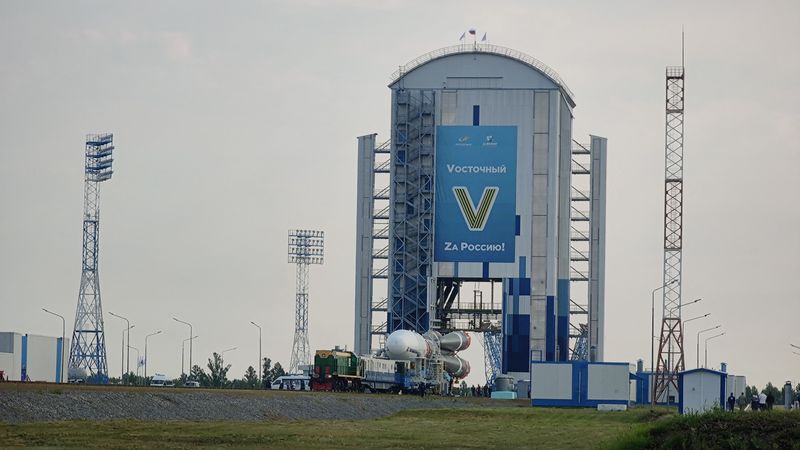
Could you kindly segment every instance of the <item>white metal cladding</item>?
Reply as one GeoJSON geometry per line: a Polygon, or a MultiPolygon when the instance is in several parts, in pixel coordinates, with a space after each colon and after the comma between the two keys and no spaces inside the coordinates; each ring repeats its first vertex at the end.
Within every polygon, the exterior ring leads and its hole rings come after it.
{"type": "Polygon", "coordinates": [[[719,407],[724,407],[724,403],[725,399],[721,398],[720,392],[720,384],[726,375],[722,373],[701,370],[679,374],[682,378],[682,389],[680,393],[682,400],[682,414],[701,413],[719,407]]]}
{"type": "Polygon", "coordinates": [[[604,361],[604,319],[605,305],[604,298],[605,276],[605,243],[606,215],[606,189],[607,159],[606,155],[607,139],[596,136],[591,136],[591,176],[591,210],[590,214],[591,222],[590,237],[591,241],[589,275],[589,333],[590,361],[604,361]]]}
{"type": "Polygon", "coordinates": [[[22,366],[21,353],[21,341],[22,335],[18,333],[8,332],[2,332],[0,335],[0,370],[4,371],[4,375],[8,381],[20,381],[21,370],[22,366]]]}
{"type": "Polygon", "coordinates": [[[571,364],[539,364],[533,363],[531,366],[531,398],[541,400],[573,400],[573,377],[572,373],[575,367],[571,364]]]}
{"type": "Polygon", "coordinates": [[[571,105],[574,106],[574,96],[556,71],[534,57],[510,48],[489,44],[476,44],[470,45],[464,44],[437,49],[422,55],[402,66],[391,75],[392,85],[419,67],[427,64],[433,60],[459,54],[468,54],[476,57],[480,55],[496,55],[513,59],[534,69],[548,78],[556,85],[563,89],[571,105]]]}
{"type": "Polygon", "coordinates": [[[43,381],[54,382],[56,373],[57,349],[57,338],[52,337],[40,336],[27,334],[27,374],[31,381],[43,381]]]}
{"type": "Polygon", "coordinates": [[[588,364],[588,387],[587,400],[629,400],[630,396],[630,391],[629,368],[627,364],[588,364]]]}
{"type": "Polygon", "coordinates": [[[355,307],[355,318],[354,323],[355,340],[354,351],[358,354],[371,353],[371,344],[373,281],[373,252],[374,248],[373,229],[374,206],[373,202],[374,176],[374,162],[375,134],[358,137],[358,168],[357,191],[356,242],[355,307]]]}

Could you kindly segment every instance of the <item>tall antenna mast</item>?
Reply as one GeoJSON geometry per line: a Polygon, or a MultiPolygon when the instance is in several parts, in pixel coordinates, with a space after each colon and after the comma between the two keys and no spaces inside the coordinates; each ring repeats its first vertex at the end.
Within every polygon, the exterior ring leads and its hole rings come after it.
{"type": "Polygon", "coordinates": [[[70,352],[69,365],[70,369],[82,369],[87,371],[91,382],[103,384],[108,383],[108,374],[98,270],[99,244],[99,183],[109,180],[112,175],[113,133],[87,134],[85,146],[85,183],[82,258],[82,270],[78,302],[70,352]]]}
{"type": "MultiPolygon", "coordinates": [[[[681,67],[666,67],[666,116],[665,139],[665,187],[663,293],[663,315],[655,380],[651,402],[655,403],[665,394],[664,402],[671,403],[671,397],[678,394],[677,373],[684,370],[683,334],[681,316],[682,256],[683,157],[684,149],[684,91],[685,69],[681,67]]],[[[682,31],[682,64],[684,60],[684,40],[682,31]]]]}
{"type": "Polygon", "coordinates": [[[301,373],[303,366],[311,364],[311,357],[308,333],[308,269],[310,264],[324,264],[324,232],[312,230],[289,230],[288,239],[288,263],[296,263],[296,315],[295,330],[292,351],[288,374],[301,373]]]}

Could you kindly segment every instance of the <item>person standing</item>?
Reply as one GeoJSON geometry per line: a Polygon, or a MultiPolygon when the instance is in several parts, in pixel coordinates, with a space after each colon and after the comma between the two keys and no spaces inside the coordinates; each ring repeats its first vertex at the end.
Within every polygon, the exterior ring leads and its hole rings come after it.
{"type": "Polygon", "coordinates": [[[758,405],[759,403],[758,409],[761,410],[766,410],[766,402],[767,396],[763,391],[759,394],[758,399],[758,405]]]}
{"type": "Polygon", "coordinates": [[[733,392],[731,392],[727,400],[727,410],[732,412],[734,409],[736,401],[736,397],[735,397],[733,392]]]}
{"type": "Polygon", "coordinates": [[[744,393],[743,394],[742,392],[737,401],[737,406],[738,404],[739,411],[744,411],[745,408],[747,404],[747,400],[744,393]]]}
{"type": "Polygon", "coordinates": [[[758,411],[759,405],[759,397],[756,393],[752,395],[751,404],[751,411],[758,411]]]}
{"type": "Polygon", "coordinates": [[[771,391],[770,393],[766,395],[765,402],[766,400],[766,406],[767,410],[772,410],[775,400],[775,398],[771,391]]]}

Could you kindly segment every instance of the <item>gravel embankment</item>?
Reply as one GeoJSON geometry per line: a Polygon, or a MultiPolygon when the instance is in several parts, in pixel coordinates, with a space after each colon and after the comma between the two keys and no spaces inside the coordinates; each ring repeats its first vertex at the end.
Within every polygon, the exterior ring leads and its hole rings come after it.
{"type": "Polygon", "coordinates": [[[0,390],[0,423],[14,423],[71,420],[103,420],[124,419],[161,421],[168,420],[209,421],[229,420],[236,421],[279,419],[366,419],[387,416],[402,410],[417,409],[471,407],[488,406],[488,402],[449,398],[360,394],[261,392],[214,391],[205,390],[190,392],[165,389],[161,391],[152,389],[132,390],[73,390],[68,388],[49,390],[0,390]]]}

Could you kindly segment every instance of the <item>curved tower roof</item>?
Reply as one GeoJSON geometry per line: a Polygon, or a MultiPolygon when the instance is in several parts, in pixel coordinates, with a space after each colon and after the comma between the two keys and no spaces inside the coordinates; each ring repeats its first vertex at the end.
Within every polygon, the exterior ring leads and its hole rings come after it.
{"type": "Polygon", "coordinates": [[[435,61],[450,58],[456,55],[493,55],[515,61],[529,67],[544,76],[561,90],[571,106],[575,106],[574,95],[560,76],[556,71],[539,60],[531,56],[516,50],[506,47],[488,44],[475,44],[473,45],[458,45],[441,48],[424,54],[408,62],[392,74],[389,86],[393,86],[416,70],[435,61]]]}

